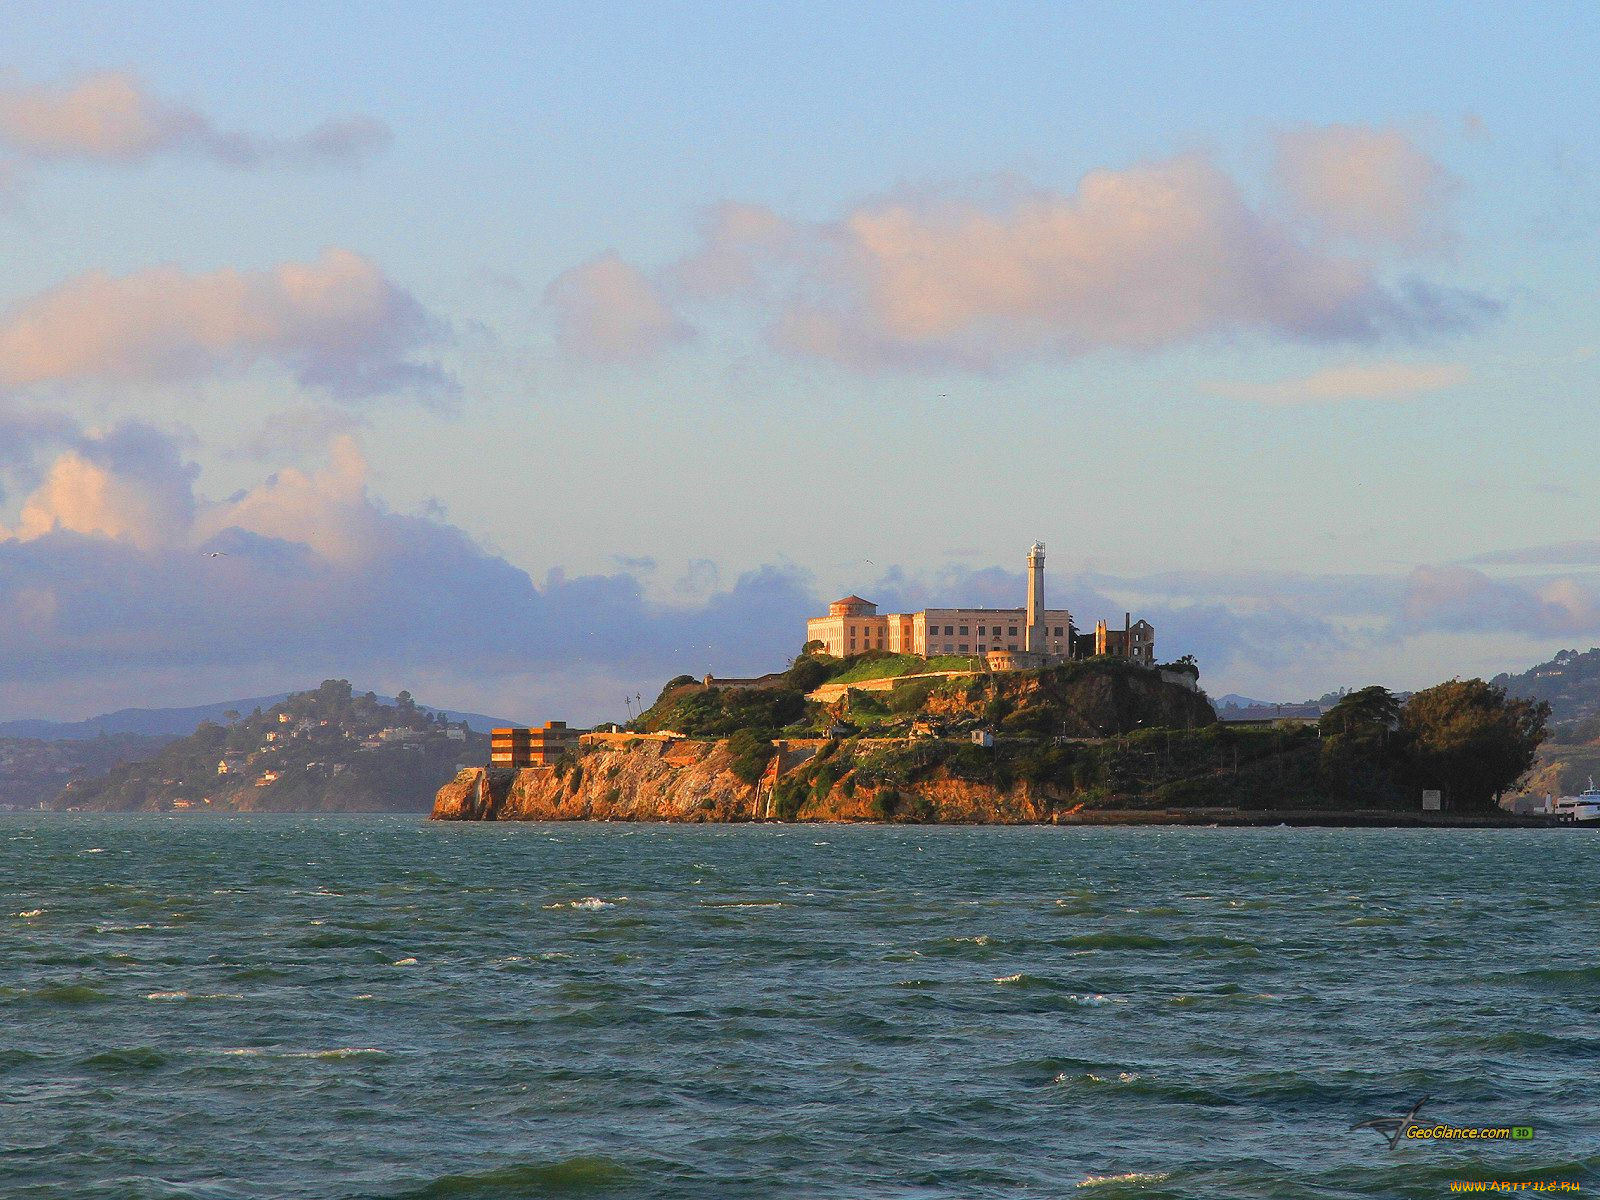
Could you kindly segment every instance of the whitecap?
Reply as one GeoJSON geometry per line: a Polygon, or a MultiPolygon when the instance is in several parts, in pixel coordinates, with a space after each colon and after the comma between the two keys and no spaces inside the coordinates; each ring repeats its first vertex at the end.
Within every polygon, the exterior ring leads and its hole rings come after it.
{"type": "Polygon", "coordinates": [[[82,852],[85,854],[97,854],[107,852],[102,848],[90,848],[82,852]]]}
{"type": "Polygon", "coordinates": [[[974,936],[958,936],[951,939],[958,943],[970,943],[978,945],[988,945],[991,941],[990,935],[978,935],[974,936]]]}
{"type": "Polygon", "coordinates": [[[1004,977],[997,977],[992,981],[997,984],[1009,984],[1020,983],[1024,977],[1023,973],[1019,973],[1004,977]]]}
{"type": "Polygon", "coordinates": [[[550,904],[543,906],[548,910],[568,909],[588,911],[596,911],[613,907],[617,903],[627,898],[619,896],[618,901],[608,901],[598,897],[592,896],[573,901],[550,904]]]}
{"type": "Polygon", "coordinates": [[[418,965],[418,958],[408,956],[399,960],[394,961],[391,965],[398,966],[405,966],[418,965]]]}
{"type": "Polygon", "coordinates": [[[1124,1003],[1124,1000],[1097,993],[1095,994],[1069,994],[1066,998],[1072,1002],[1087,1006],[1098,1006],[1109,1003],[1124,1003]]]}
{"type": "Polygon", "coordinates": [[[43,914],[45,910],[41,909],[31,909],[18,912],[14,914],[16,917],[25,919],[37,917],[43,914]]]}
{"type": "Polygon", "coordinates": [[[1170,1178],[1170,1173],[1162,1172],[1128,1172],[1114,1175],[1089,1175],[1075,1186],[1079,1188],[1086,1188],[1109,1184],[1125,1183],[1140,1184],[1158,1183],[1170,1178]]]}
{"type": "Polygon", "coordinates": [[[185,991],[180,990],[178,991],[155,992],[147,994],[146,999],[153,1000],[180,1000],[189,998],[189,993],[185,991]]]}

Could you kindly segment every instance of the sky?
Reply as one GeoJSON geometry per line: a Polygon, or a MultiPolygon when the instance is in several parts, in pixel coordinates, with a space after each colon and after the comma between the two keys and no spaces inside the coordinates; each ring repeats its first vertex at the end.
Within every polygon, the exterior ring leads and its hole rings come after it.
{"type": "Polygon", "coordinates": [[[0,719],[81,716],[127,705],[192,704],[351,679],[357,686],[522,720],[613,718],[674,675],[781,669],[828,600],[855,591],[890,609],[1022,602],[1026,547],[1048,544],[1047,596],[1087,626],[1130,610],[1156,624],[1158,656],[1196,655],[1207,691],[1290,701],[1375,682],[1401,688],[1525,668],[1562,648],[1600,644],[1600,527],[1586,477],[1600,369],[1600,86],[1600,10],[1589,4],[537,4],[16,4],[0,1],[0,719]]]}

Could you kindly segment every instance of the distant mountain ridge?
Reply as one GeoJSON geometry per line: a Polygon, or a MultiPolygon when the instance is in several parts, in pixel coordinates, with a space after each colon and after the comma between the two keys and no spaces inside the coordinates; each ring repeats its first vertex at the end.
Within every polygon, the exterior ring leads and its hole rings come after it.
{"type": "MultiPolygon", "coordinates": [[[[273,695],[176,708],[128,708],[74,722],[27,719],[0,722],[0,737],[27,738],[50,741],[94,739],[102,735],[135,734],[146,736],[183,737],[193,733],[204,720],[225,724],[227,712],[234,711],[247,716],[257,708],[266,710],[285,701],[291,693],[273,695]]],[[[476,713],[437,709],[418,705],[430,713],[442,713],[453,722],[464,722],[476,732],[488,732],[491,728],[519,725],[523,722],[476,713]]],[[[379,702],[395,704],[395,698],[379,696],[379,702]]]]}

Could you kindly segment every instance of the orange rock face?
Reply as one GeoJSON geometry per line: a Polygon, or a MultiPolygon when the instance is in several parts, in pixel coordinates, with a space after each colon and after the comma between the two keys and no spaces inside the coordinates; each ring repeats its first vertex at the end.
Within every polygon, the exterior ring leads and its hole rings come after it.
{"type": "MultiPolygon", "coordinates": [[[[467,768],[438,792],[432,815],[437,820],[588,820],[694,822],[736,822],[764,818],[771,809],[769,787],[747,784],[733,774],[726,743],[684,741],[672,744],[639,743],[627,748],[591,749],[571,769],[533,768],[513,771],[481,768],[467,768]]],[[[833,786],[823,798],[808,794],[794,815],[796,819],[814,821],[882,821],[960,823],[1031,823],[1051,820],[1050,797],[1021,782],[1008,791],[962,780],[935,778],[920,782],[914,791],[833,786]]]]}

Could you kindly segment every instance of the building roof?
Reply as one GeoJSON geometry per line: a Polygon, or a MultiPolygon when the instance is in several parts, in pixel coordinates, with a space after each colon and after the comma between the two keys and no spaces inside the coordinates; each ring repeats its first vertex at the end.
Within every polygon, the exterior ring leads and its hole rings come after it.
{"type": "Polygon", "coordinates": [[[876,607],[874,603],[854,594],[852,594],[834,602],[835,604],[842,605],[864,604],[876,607]]]}

